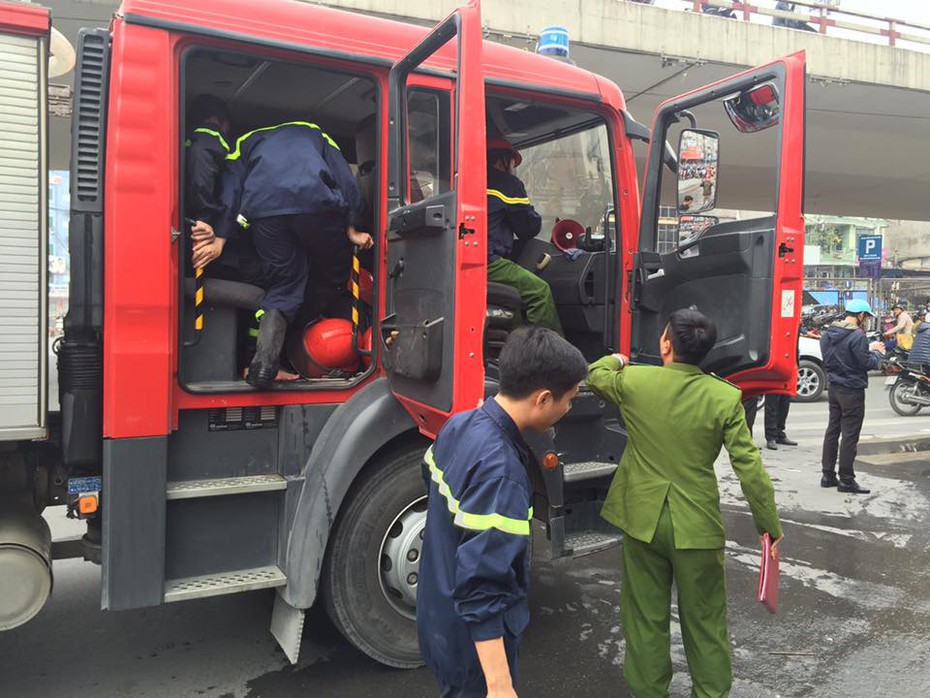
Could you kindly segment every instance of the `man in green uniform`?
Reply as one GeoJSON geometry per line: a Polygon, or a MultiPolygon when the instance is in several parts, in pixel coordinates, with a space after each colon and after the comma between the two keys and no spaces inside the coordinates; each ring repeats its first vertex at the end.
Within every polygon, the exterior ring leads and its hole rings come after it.
{"type": "Polygon", "coordinates": [[[780,541],[782,531],[775,504],[773,487],[746,425],[739,388],[698,368],[716,341],[716,329],[710,320],[693,309],[673,312],[659,343],[664,366],[630,366],[621,354],[604,357],[589,367],[588,387],[620,406],[630,438],[601,515],[625,533],[621,609],[626,637],[625,677],[636,698],[666,697],[672,674],[670,654],[670,604],[673,579],[677,586],[680,623],[695,697],[728,697],[732,680],[728,639],[724,557],[725,536],[713,463],[725,445],[760,534],[766,532],[780,541]]]}

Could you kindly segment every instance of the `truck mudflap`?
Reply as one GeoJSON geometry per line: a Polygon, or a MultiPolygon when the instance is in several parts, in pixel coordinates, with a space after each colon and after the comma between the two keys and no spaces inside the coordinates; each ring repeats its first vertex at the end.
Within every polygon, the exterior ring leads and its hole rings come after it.
{"type": "Polygon", "coordinates": [[[373,382],[335,410],[316,440],[304,471],[304,481],[288,542],[286,562],[287,585],[281,592],[282,600],[295,609],[308,609],[315,601],[327,544],[338,512],[351,485],[363,468],[382,447],[403,434],[417,432],[417,424],[392,393],[386,379],[373,382]]]}

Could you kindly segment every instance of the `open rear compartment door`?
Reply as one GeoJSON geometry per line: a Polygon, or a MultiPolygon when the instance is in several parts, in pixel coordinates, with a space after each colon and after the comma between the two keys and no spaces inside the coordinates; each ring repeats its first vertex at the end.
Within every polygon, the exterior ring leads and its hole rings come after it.
{"type": "Polygon", "coordinates": [[[479,3],[475,0],[446,17],[423,41],[393,67],[390,76],[390,111],[387,244],[386,316],[379,325],[383,363],[395,395],[411,413],[424,434],[434,436],[451,413],[475,407],[483,394],[482,336],[486,310],[486,211],[485,102],[482,69],[482,33],[479,3]],[[408,76],[447,44],[455,41],[455,92],[450,127],[453,156],[448,191],[439,186],[428,193],[415,186],[410,167],[411,122],[408,107],[408,76]]]}
{"type": "Polygon", "coordinates": [[[633,282],[633,318],[631,352],[633,361],[659,364],[658,341],[671,311],[693,307],[711,318],[718,328],[718,341],[701,367],[738,383],[746,395],[762,393],[795,393],[797,371],[796,358],[800,312],[804,238],[803,201],[805,95],[805,59],[803,51],[662,103],[655,114],[645,182],[643,212],[633,282]]]}

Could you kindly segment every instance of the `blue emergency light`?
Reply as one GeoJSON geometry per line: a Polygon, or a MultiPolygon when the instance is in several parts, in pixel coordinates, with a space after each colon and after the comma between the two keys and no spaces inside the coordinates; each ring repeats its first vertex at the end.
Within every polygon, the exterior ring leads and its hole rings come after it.
{"type": "Polygon", "coordinates": [[[540,34],[536,49],[537,53],[544,55],[569,58],[569,37],[568,28],[561,26],[551,26],[543,29],[540,34]]]}

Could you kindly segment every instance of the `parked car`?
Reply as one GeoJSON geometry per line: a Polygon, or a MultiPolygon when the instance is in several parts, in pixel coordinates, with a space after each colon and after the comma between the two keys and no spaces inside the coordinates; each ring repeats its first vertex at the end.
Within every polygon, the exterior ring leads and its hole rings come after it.
{"type": "Polygon", "coordinates": [[[801,335],[798,344],[799,361],[796,402],[814,402],[820,398],[827,386],[827,377],[824,369],[819,338],[801,335]]]}

